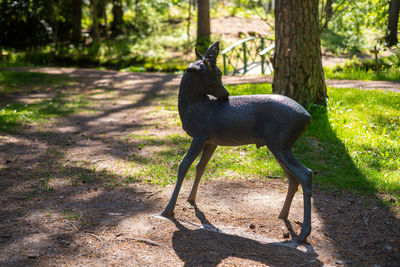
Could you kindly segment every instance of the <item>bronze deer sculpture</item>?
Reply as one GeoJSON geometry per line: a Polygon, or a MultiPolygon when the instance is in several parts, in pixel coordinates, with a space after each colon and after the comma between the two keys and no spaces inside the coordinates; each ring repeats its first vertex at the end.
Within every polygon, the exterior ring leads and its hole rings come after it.
{"type": "Polygon", "coordinates": [[[219,52],[219,45],[217,41],[209,48],[204,56],[195,51],[199,60],[189,65],[182,78],[179,91],[178,105],[179,113],[183,128],[193,139],[189,149],[179,167],[177,182],[171,198],[162,215],[167,216],[172,216],[183,180],[189,168],[197,156],[202,152],[201,158],[197,166],[194,184],[188,199],[189,202],[194,203],[200,180],[207,164],[218,145],[225,146],[233,146],[255,144],[258,148],[265,145],[267,146],[283,169],[289,181],[288,192],[282,209],[278,218],[287,219],[292,200],[298,189],[299,182],[302,186],[304,202],[304,217],[301,232],[297,239],[298,242],[305,242],[311,231],[311,207],[312,171],[304,166],[296,159],[291,150],[293,145],[311,122],[311,116],[302,106],[290,98],[280,95],[260,95],[230,96],[223,84],[221,79],[222,73],[216,64],[216,60],[219,52]]]}

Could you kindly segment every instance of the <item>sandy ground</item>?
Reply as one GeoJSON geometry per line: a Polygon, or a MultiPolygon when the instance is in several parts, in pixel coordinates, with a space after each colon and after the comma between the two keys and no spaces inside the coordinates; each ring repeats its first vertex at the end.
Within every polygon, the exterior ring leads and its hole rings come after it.
{"type": "MultiPolygon", "coordinates": [[[[120,162],[128,162],[131,157],[141,153],[136,146],[121,141],[126,134],[136,132],[158,119],[152,108],[159,98],[177,93],[180,76],[152,73],[127,73],[82,69],[45,68],[30,70],[66,75],[78,80],[73,86],[79,92],[84,92],[95,101],[92,113],[72,115],[41,126],[26,125],[24,130],[17,133],[0,134],[0,266],[254,266],[398,266],[400,261],[400,216],[388,207],[384,207],[375,199],[340,191],[323,190],[316,185],[313,193],[312,232],[306,245],[297,246],[290,241],[300,232],[303,211],[301,193],[295,195],[288,221],[276,219],[286,195],[287,181],[282,179],[251,180],[243,179],[226,180],[216,177],[200,185],[197,204],[193,207],[185,201],[191,186],[191,179],[185,181],[178,203],[174,220],[166,220],[157,216],[164,208],[172,192],[173,184],[164,188],[138,181],[123,187],[108,186],[106,182],[81,182],[75,185],[67,177],[73,174],[88,173],[101,176],[103,168],[115,170],[115,176],[124,171],[120,162]],[[93,94],[99,90],[112,93],[116,98],[111,99],[93,94]],[[47,176],[51,176],[51,190],[42,190],[47,176]],[[79,166],[80,161],[90,162],[79,166]]],[[[50,89],[30,94],[10,95],[9,100],[26,102],[51,96],[54,92],[50,89]]],[[[226,83],[257,82],[258,77],[226,77],[226,83]]],[[[160,135],[169,129],[154,128],[160,135]]],[[[174,131],[183,131],[177,127],[174,131]]]]}

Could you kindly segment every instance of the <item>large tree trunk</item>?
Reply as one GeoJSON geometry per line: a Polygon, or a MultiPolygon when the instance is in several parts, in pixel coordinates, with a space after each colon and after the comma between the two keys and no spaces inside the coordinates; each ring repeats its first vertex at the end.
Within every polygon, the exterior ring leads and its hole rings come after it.
{"type": "Polygon", "coordinates": [[[113,6],[112,11],[113,17],[112,26],[111,24],[112,37],[115,37],[121,34],[122,32],[123,16],[122,1],[120,0],[113,0],[113,6]]]}
{"type": "Polygon", "coordinates": [[[400,0],[391,0],[389,4],[389,14],[387,31],[387,35],[386,39],[388,47],[396,45],[398,43],[397,32],[398,28],[398,24],[400,8],[400,0]]]}
{"type": "Polygon", "coordinates": [[[76,45],[80,43],[81,39],[81,32],[82,26],[81,28],[82,12],[82,0],[73,0],[73,29],[72,35],[73,43],[76,45]]]}
{"type": "Polygon", "coordinates": [[[288,96],[297,101],[305,107],[312,103],[326,105],[326,87],[325,83],[321,57],[320,37],[318,17],[318,0],[277,0],[275,8],[275,40],[274,69],[273,92],[288,96]]]}
{"type": "Polygon", "coordinates": [[[199,0],[197,1],[198,5],[198,16],[197,39],[196,46],[201,52],[205,52],[205,51],[208,47],[210,44],[210,7],[209,0],[199,0]]]}

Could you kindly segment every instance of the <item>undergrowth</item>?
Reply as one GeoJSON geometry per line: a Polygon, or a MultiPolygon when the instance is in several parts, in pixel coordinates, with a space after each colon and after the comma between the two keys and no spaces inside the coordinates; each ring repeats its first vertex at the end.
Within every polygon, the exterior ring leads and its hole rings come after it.
{"type": "Polygon", "coordinates": [[[355,58],[351,60],[347,60],[344,64],[339,64],[335,66],[329,67],[324,67],[324,73],[326,78],[331,79],[363,80],[377,80],[396,81],[400,81],[400,58],[395,55],[387,58],[382,58],[378,60],[378,67],[374,59],[370,59],[362,60],[355,58]]]}

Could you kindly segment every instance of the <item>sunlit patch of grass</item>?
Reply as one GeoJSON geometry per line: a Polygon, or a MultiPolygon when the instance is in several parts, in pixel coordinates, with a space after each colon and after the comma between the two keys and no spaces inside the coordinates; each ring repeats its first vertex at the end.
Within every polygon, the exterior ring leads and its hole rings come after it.
{"type": "MultiPolygon", "coordinates": [[[[139,180],[164,186],[175,181],[179,165],[183,158],[191,142],[191,138],[182,133],[164,136],[155,136],[132,135],[129,142],[137,143],[140,148],[140,152],[131,157],[131,166],[139,170],[134,176],[139,180]],[[157,147],[160,149],[153,149],[157,147]]],[[[281,176],[283,172],[276,163],[272,156],[265,148],[257,150],[255,146],[243,146],[239,147],[219,147],[207,166],[207,170],[204,175],[204,179],[219,177],[228,178],[251,177],[251,178],[271,176],[281,176]]],[[[193,178],[195,173],[195,166],[199,159],[197,159],[188,172],[188,177],[193,178]]]]}
{"type": "Polygon", "coordinates": [[[400,67],[395,65],[389,68],[383,67],[383,65],[379,72],[371,69],[366,70],[362,68],[352,67],[352,68],[324,67],[324,74],[327,79],[335,79],[342,80],[340,79],[351,80],[377,81],[379,80],[386,81],[400,81],[400,67]]]}
{"type": "Polygon", "coordinates": [[[258,84],[252,84],[232,85],[227,85],[226,87],[229,92],[231,96],[238,95],[261,94],[268,94],[272,93],[272,85],[268,83],[260,84],[262,83],[258,84]]]}
{"type": "Polygon", "coordinates": [[[398,134],[400,130],[400,94],[396,93],[379,91],[351,89],[341,89],[329,88],[330,99],[327,110],[319,108],[312,110],[314,121],[306,135],[316,137],[320,141],[323,152],[320,158],[325,159],[326,167],[322,169],[323,173],[319,179],[339,187],[357,191],[385,193],[400,197],[400,138],[398,134]]]}
{"type": "Polygon", "coordinates": [[[83,112],[91,104],[87,100],[84,95],[80,95],[69,97],[65,95],[59,95],[51,99],[46,99],[38,101],[34,103],[25,104],[21,103],[11,103],[6,105],[0,109],[0,131],[7,132],[14,131],[16,126],[20,126],[26,124],[36,124],[45,122],[52,118],[59,117],[64,117],[74,113],[83,112]]]}
{"type": "Polygon", "coordinates": [[[38,91],[52,87],[54,90],[51,96],[31,100],[29,103],[11,102],[3,106],[0,105],[0,131],[5,132],[13,131],[18,126],[26,124],[36,124],[45,122],[52,118],[59,117],[64,117],[74,113],[81,112],[85,110],[91,112],[87,108],[92,105],[85,94],[62,93],[53,88],[57,85],[64,85],[69,82],[68,78],[64,76],[38,73],[24,72],[13,72],[0,70],[0,93],[6,96],[12,96],[17,93],[35,93],[38,91]]]}

